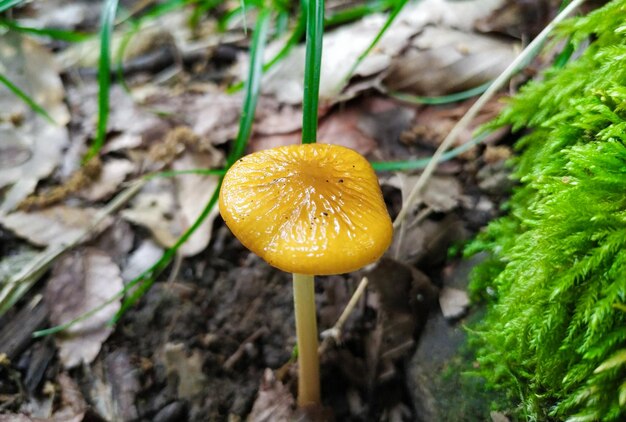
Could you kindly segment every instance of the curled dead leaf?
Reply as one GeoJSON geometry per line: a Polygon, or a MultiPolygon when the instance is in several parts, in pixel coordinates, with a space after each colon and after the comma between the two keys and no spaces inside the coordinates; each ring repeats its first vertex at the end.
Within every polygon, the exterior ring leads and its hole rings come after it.
{"type": "MultiPolygon", "coordinates": [[[[105,252],[94,248],[84,248],[64,256],[54,264],[52,275],[47,285],[44,297],[50,313],[50,322],[55,325],[66,323],[97,307],[121,291],[123,285],[119,268],[105,252]]],[[[102,344],[113,331],[107,324],[120,308],[120,301],[114,301],[90,317],[75,324],[55,337],[56,344],[59,348],[59,357],[65,368],[71,368],[83,363],[90,364],[98,354],[102,344]]]]}
{"type": "MultiPolygon", "coordinates": [[[[77,208],[61,205],[34,212],[16,212],[6,215],[0,215],[0,224],[21,237],[38,246],[62,245],[74,241],[76,237],[88,229],[100,211],[95,208],[77,208]]],[[[100,225],[90,232],[92,236],[108,227],[113,221],[112,216],[106,216],[100,225]]]]}

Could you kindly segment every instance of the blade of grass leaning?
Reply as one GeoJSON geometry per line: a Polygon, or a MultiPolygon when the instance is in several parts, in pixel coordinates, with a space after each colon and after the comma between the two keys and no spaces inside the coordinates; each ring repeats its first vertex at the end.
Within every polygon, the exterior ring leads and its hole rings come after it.
{"type": "Polygon", "coordinates": [[[409,0],[399,0],[385,22],[374,38],[365,50],[359,55],[357,59],[352,65],[348,71],[342,78],[335,89],[338,93],[352,76],[358,67],[375,47],[388,29],[393,23],[408,1],[409,0]]]}
{"type": "MultiPolygon", "coordinates": [[[[406,171],[424,169],[431,161],[434,157],[427,157],[418,159],[401,161],[372,162],[371,164],[375,171],[379,172],[398,171],[406,171]]],[[[489,136],[491,132],[482,132],[467,142],[441,155],[437,162],[439,163],[447,161],[455,158],[482,142],[489,136]]]]}
{"type": "Polygon", "coordinates": [[[481,94],[487,90],[493,81],[490,81],[473,88],[460,92],[447,95],[430,97],[426,96],[418,96],[395,91],[387,91],[383,88],[379,88],[379,91],[389,96],[389,97],[408,104],[429,105],[440,105],[447,104],[468,99],[481,94]]]}
{"type": "Polygon", "coordinates": [[[305,65],[304,86],[303,109],[302,144],[315,143],[317,136],[319,89],[321,68],[322,46],[322,42],[324,26],[324,0],[309,0],[306,10],[306,48],[305,65]]]}
{"type": "Polygon", "coordinates": [[[333,13],[325,19],[325,27],[334,26],[358,20],[368,15],[379,12],[383,12],[392,7],[398,0],[393,0],[383,1],[377,0],[364,5],[359,5],[333,13]]]}
{"type": "MultiPolygon", "coordinates": [[[[251,46],[251,55],[248,81],[238,133],[234,146],[227,159],[227,166],[232,165],[243,153],[250,137],[260,90],[260,81],[262,74],[262,63],[263,51],[266,43],[269,24],[269,10],[263,8],[258,16],[251,46]]],[[[222,178],[207,205],[200,215],[171,248],[166,251],[158,262],[152,267],[151,271],[135,284],[139,283],[137,290],[123,302],[121,308],[111,322],[116,323],[126,311],[137,302],[154,283],[156,278],[167,266],[180,246],[189,238],[202,223],[217,202],[222,178]]]]}
{"type": "Polygon", "coordinates": [[[17,5],[23,1],[25,0],[0,0],[0,13],[1,13],[17,5]]]}
{"type": "MultiPolygon", "coordinates": [[[[263,65],[263,72],[266,72],[283,59],[284,59],[291,50],[299,41],[304,33],[306,25],[305,12],[305,6],[308,0],[302,0],[303,5],[299,15],[298,20],[289,37],[282,47],[271,60],[263,65]]],[[[226,92],[230,94],[234,93],[240,90],[244,87],[244,81],[241,81],[228,88],[226,92]]]]}
{"type": "Polygon", "coordinates": [[[35,112],[40,115],[52,124],[57,125],[56,121],[50,116],[44,108],[37,103],[26,93],[2,74],[0,74],[0,84],[4,85],[14,94],[31,108],[35,112]]]}
{"type": "Polygon", "coordinates": [[[101,21],[100,38],[100,56],[98,68],[98,83],[99,87],[98,102],[98,119],[95,140],[85,156],[84,163],[96,155],[97,155],[104,144],[105,139],[109,113],[109,95],[111,79],[111,61],[110,52],[113,27],[118,5],[118,0],[105,0],[101,21]]]}
{"type": "Polygon", "coordinates": [[[465,129],[487,102],[492,98],[494,94],[506,84],[510,77],[519,71],[522,66],[530,60],[532,56],[538,52],[550,33],[551,33],[558,23],[564,19],[584,2],[584,0],[573,0],[561,11],[495,80],[483,94],[478,99],[452,129],[437,149],[431,160],[422,173],[404,203],[394,222],[394,228],[396,229],[401,226],[410,209],[413,209],[420,195],[428,180],[433,173],[442,155],[465,129]]]}
{"type": "Polygon", "coordinates": [[[93,34],[55,29],[44,28],[44,29],[25,26],[20,25],[14,21],[4,19],[0,19],[0,26],[7,28],[14,31],[45,37],[57,40],[75,43],[84,41],[92,37],[93,34]]]}

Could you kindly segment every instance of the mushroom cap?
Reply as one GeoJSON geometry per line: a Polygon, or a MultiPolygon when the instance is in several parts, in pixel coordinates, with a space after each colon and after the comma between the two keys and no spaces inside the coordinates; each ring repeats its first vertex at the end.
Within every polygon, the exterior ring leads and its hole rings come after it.
{"type": "Polygon", "coordinates": [[[284,271],[302,274],[319,275],[339,274],[356,270],[379,259],[391,243],[393,231],[392,224],[383,199],[376,175],[368,161],[355,151],[341,146],[325,144],[304,144],[280,147],[256,152],[240,159],[226,172],[220,192],[219,204],[220,212],[226,224],[242,244],[272,265],[284,271]]]}

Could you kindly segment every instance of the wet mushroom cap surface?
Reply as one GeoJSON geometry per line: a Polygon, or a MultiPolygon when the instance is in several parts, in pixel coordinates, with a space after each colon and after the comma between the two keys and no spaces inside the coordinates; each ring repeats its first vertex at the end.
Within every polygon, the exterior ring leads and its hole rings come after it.
{"type": "Polygon", "coordinates": [[[329,275],[353,271],[379,259],[391,243],[393,229],[375,173],[367,160],[352,149],[328,144],[307,144],[273,148],[248,155],[237,161],[228,171],[224,178],[220,193],[219,204],[220,212],[226,224],[242,244],[272,265],[284,271],[305,274],[329,275]]]}

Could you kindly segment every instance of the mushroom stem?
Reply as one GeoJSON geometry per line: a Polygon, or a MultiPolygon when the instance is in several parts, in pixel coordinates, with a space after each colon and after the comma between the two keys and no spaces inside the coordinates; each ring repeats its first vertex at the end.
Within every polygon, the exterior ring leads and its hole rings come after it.
{"type": "Polygon", "coordinates": [[[316,310],[314,290],[314,277],[310,275],[294,274],[293,279],[294,299],[298,353],[298,405],[301,407],[320,404],[320,391],[318,345],[318,335],[316,319],[316,310]]]}

